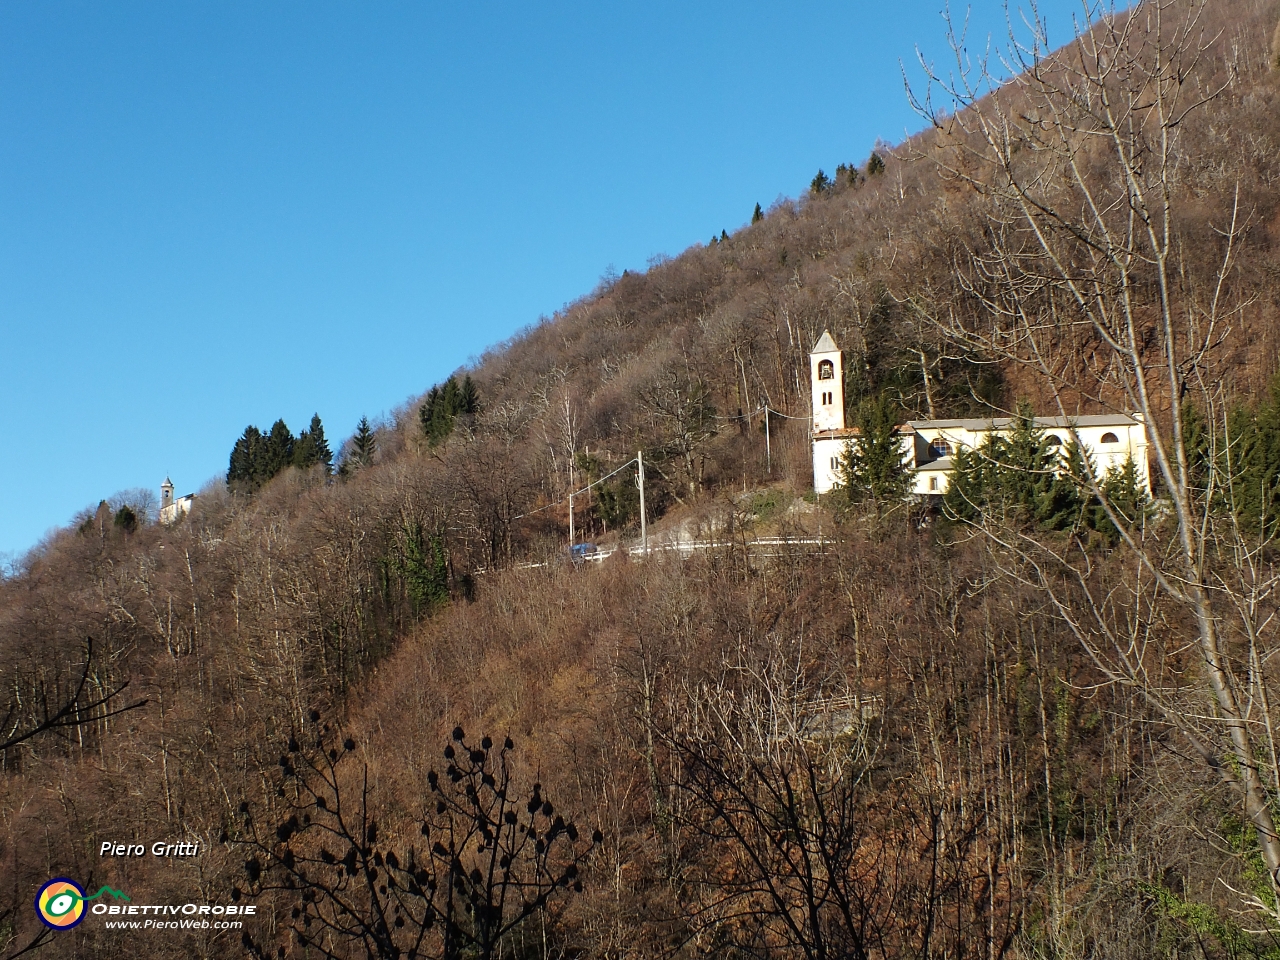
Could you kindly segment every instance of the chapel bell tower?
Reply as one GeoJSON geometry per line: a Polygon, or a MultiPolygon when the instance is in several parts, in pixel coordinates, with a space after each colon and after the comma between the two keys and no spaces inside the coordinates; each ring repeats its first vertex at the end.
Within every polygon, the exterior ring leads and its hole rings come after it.
{"type": "Polygon", "coordinates": [[[842,430],[846,427],[844,405],[842,355],[828,330],[824,332],[811,353],[811,378],[813,429],[815,433],[833,430],[842,430]]]}
{"type": "Polygon", "coordinates": [[[161,502],[160,507],[162,511],[173,503],[174,497],[174,486],[167,476],[161,487],[161,502]]]}

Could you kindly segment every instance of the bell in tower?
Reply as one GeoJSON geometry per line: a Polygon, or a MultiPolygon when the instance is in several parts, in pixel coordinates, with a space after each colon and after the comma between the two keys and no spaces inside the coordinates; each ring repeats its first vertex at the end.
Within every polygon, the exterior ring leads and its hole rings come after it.
{"type": "Polygon", "coordinates": [[[845,429],[845,419],[843,384],[842,354],[828,331],[824,331],[811,354],[811,372],[813,427],[815,433],[845,429]]]}

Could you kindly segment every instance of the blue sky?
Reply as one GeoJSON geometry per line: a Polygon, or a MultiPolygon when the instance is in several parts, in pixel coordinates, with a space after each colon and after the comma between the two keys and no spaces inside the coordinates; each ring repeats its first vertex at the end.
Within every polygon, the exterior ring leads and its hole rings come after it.
{"type": "MultiPolygon", "coordinates": [[[[898,61],[946,55],[939,0],[885,2],[403,3],[274,2],[104,3],[0,2],[0,449],[0,555],[19,556],[49,530],[120,489],[157,486],[168,473],[183,494],[225,472],[230,448],[245,426],[283,419],[297,432],[319,411],[334,449],[364,414],[376,419],[497,342],[590,290],[607,270],[636,269],[747,221],[754,205],[801,193],[817,169],[865,160],[878,137],[893,143],[921,125],[906,103],[898,61]]],[[[1054,43],[1070,40],[1078,0],[1042,3],[1054,43]]],[[[982,0],[971,8],[973,41],[1005,30],[1002,5],[982,0]]]]}

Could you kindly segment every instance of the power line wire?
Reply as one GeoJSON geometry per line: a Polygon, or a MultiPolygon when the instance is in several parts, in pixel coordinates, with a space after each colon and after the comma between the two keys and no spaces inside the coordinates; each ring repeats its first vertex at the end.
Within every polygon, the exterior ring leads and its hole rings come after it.
{"type": "Polygon", "coordinates": [[[637,458],[632,458],[608,474],[599,478],[580,489],[572,492],[559,500],[549,503],[544,506],[512,518],[514,520],[522,519],[531,516],[567,502],[572,498],[587,491],[615,475],[633,464],[637,464],[637,458]]]}

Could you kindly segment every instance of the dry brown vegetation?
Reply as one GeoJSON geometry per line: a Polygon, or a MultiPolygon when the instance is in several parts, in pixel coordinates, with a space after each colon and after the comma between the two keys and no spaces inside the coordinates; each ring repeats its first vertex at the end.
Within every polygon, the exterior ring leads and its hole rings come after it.
{"type": "MultiPolygon", "coordinates": [[[[1027,399],[1087,413],[1124,402],[1125,381],[1087,330],[1049,330],[1042,347],[1060,361],[1046,378],[979,327],[1008,289],[979,275],[995,252],[1016,260],[974,128],[946,124],[884,154],[885,167],[776,208],[726,240],[621,276],[485,355],[472,371],[483,407],[434,448],[423,440],[413,400],[379,430],[377,461],[338,480],[291,468],[251,498],[211,489],[178,525],[118,528],[102,513],[49,539],[0,585],[0,666],[12,739],[67,705],[74,720],[9,746],[0,762],[0,956],[14,954],[40,935],[30,902],[42,880],[61,875],[127,890],[139,902],[253,899],[263,912],[250,931],[262,949],[302,957],[288,893],[257,893],[242,805],[268,826],[296,799],[288,742],[312,728],[312,710],[350,741],[344,795],[365,784],[385,842],[403,851],[432,809],[427,783],[455,726],[517,743],[511,774],[524,792],[536,781],[566,816],[604,832],[585,871],[585,891],[521,929],[509,955],[628,957],[1235,957],[1275,955],[1276,891],[1230,774],[1239,756],[1208,765],[1152,689],[1180,691],[1189,717],[1203,666],[1194,611],[1135,592],[1131,553],[1088,554],[1088,578],[1054,580],[1053,594],[997,543],[899,519],[838,518],[794,499],[809,487],[808,349],[829,328],[846,352],[850,401],[887,391],[905,416],[956,413],[1027,399]],[[562,562],[567,493],[627,460],[645,450],[650,522],[704,524],[718,545],[689,559],[667,554],[582,567],[562,562]],[[1113,624],[1138,623],[1153,637],[1140,673],[1116,676],[1069,616],[1100,595],[1113,624]],[[199,839],[201,855],[180,860],[98,857],[99,843],[199,839]],[[822,526],[826,544],[794,543],[767,556],[747,544],[762,503],[782,505],[770,529],[797,534],[822,526]],[[450,601],[424,600],[421,558],[443,548],[450,601]],[[776,410],[768,475],[760,410],[776,410]]],[[[1230,310],[1194,373],[1218,406],[1255,397],[1279,367],[1280,73],[1272,69],[1280,10],[1272,0],[1214,0],[1197,82],[1222,92],[1180,129],[1174,165],[1173,311],[1196,313],[1231,235],[1230,310]]],[[[43,956],[225,957],[242,953],[239,933],[170,931],[141,940],[89,923],[39,942],[43,956]]],[[[1225,657],[1249,683],[1249,724],[1270,725],[1266,660],[1224,628],[1225,657]]],[[[575,514],[587,535],[635,538],[635,516],[619,485],[575,514]]],[[[1280,768],[1260,745],[1253,761],[1271,805],[1280,794],[1280,768]]],[[[1111,183],[1104,150],[1078,153],[1088,183],[1111,183]]],[[[1254,591],[1249,622],[1271,627],[1272,592],[1254,591]]],[[[1156,386],[1152,412],[1167,419],[1175,397],[1156,386]]],[[[1250,552],[1257,585],[1275,557],[1250,552]]],[[[1039,170],[1021,146],[1009,169],[1039,170]]],[[[382,955],[329,943],[339,955],[382,955]]]]}

